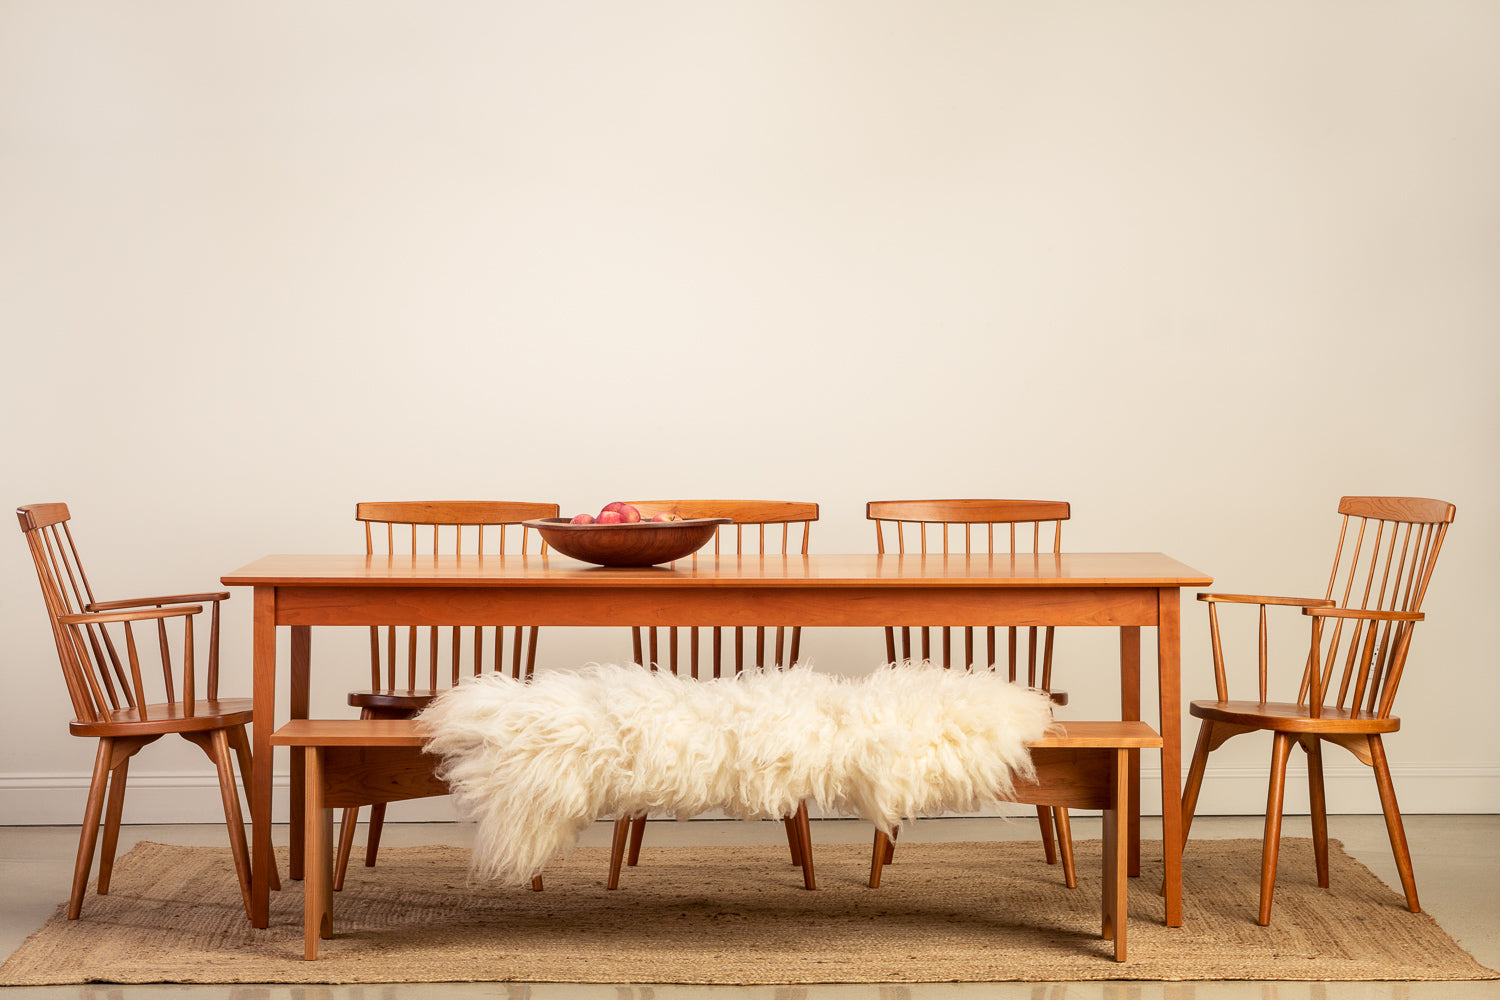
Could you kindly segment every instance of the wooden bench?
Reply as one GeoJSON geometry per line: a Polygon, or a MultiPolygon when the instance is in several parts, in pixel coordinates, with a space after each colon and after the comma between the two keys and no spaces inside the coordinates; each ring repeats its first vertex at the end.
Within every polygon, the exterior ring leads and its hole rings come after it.
{"type": "MultiPolygon", "coordinates": [[[[1101,907],[1102,938],[1114,941],[1116,961],[1125,961],[1128,869],[1128,839],[1124,830],[1131,792],[1127,769],[1132,751],[1162,747],[1163,740],[1147,723],[1136,721],[1080,721],[1063,723],[1065,731],[1029,744],[1037,781],[1016,783],[1013,801],[1044,806],[1103,810],[1103,879],[1101,907]]],[[[879,887],[882,867],[891,860],[891,843],[882,835],[877,835],[872,855],[870,888],[879,887]]]]}
{"type": "MultiPolygon", "coordinates": [[[[333,809],[446,794],[447,786],[432,774],[436,759],[421,752],[425,741],[412,720],[301,720],[290,721],[272,735],[271,744],[304,750],[305,896],[305,957],[316,959],[319,939],[332,937],[333,809]]],[[[1162,738],[1144,722],[1066,722],[1064,732],[1030,744],[1038,781],[1017,786],[1015,799],[1032,804],[1103,810],[1102,938],[1114,941],[1116,961],[1126,961],[1128,839],[1123,830],[1131,793],[1128,768],[1131,752],[1162,747],[1162,738]]],[[[871,883],[878,886],[878,870],[886,852],[877,848],[871,883]]],[[[540,877],[531,887],[541,889],[540,877]]]]}
{"type": "Polygon", "coordinates": [[[304,750],[304,910],[305,958],[316,959],[319,938],[332,938],[333,809],[448,794],[448,787],[433,775],[434,758],[421,752],[426,739],[418,733],[411,720],[295,719],[273,733],[270,744],[304,750]]]}

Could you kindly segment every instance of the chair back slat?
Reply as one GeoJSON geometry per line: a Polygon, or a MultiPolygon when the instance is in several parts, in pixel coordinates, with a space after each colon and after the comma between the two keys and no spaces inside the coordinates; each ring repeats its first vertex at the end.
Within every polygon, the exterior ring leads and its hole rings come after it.
{"type": "MultiPolygon", "coordinates": [[[[364,524],[367,555],[541,555],[548,551],[545,542],[522,522],[559,516],[559,504],[515,501],[393,501],[358,503],[355,517],[364,524]]],[[[521,679],[534,672],[538,631],[536,626],[513,625],[509,626],[370,626],[371,684],[376,690],[438,690],[489,669],[521,679]],[[492,655],[485,657],[486,644],[492,655]]]]}
{"type": "MultiPolygon", "coordinates": [[[[705,654],[698,627],[632,627],[632,645],[635,662],[697,678],[738,674],[748,667],[791,666],[800,656],[800,627],[753,627],[753,650],[747,659],[747,627],[705,627],[711,637],[705,654]],[[687,632],[687,650],[684,656],[678,631],[687,632]],[[725,652],[725,632],[732,632],[731,649],[725,652]]],[[[666,513],[682,518],[727,518],[732,523],[718,526],[712,541],[714,555],[779,556],[808,555],[811,524],[819,518],[818,504],[809,502],[750,500],[657,500],[632,502],[644,518],[666,513]]]]}
{"type": "MultiPolygon", "coordinates": [[[[146,720],[149,703],[186,704],[190,709],[198,697],[193,641],[193,615],[183,614],[182,638],[178,641],[164,619],[156,619],[156,671],[149,671],[149,659],[144,666],[132,622],[77,622],[63,619],[93,611],[96,601],[70,528],[67,504],[52,503],[21,506],[16,512],[37,573],[63,676],[77,721],[88,724],[108,721],[113,713],[134,709],[136,719],[146,720]],[[181,643],[180,669],[174,669],[173,642],[181,643]],[[122,638],[126,656],[121,656],[115,638],[122,638]],[[152,673],[159,673],[161,684],[146,681],[152,673]]],[[[217,635],[211,644],[208,698],[217,697],[217,635]]]]}
{"type": "MultiPolygon", "coordinates": [[[[1025,555],[1060,554],[1062,522],[1070,518],[1069,503],[1059,501],[951,499],[874,501],[867,504],[867,518],[875,523],[877,553],[884,555],[892,544],[897,554],[1025,555]]],[[[1005,668],[1010,679],[1041,690],[1050,690],[1054,639],[1053,627],[985,627],[984,660],[976,658],[977,641],[972,627],[964,627],[962,661],[955,658],[952,627],[937,627],[939,660],[945,667],[999,669],[997,632],[1005,631],[1005,668]]],[[[887,660],[934,659],[933,627],[918,627],[915,645],[911,627],[885,629],[887,660]]]]}
{"type": "MultiPolygon", "coordinates": [[[[1383,497],[1344,497],[1340,503],[1340,531],[1325,597],[1340,609],[1382,613],[1419,614],[1444,539],[1456,509],[1449,503],[1421,498],[1383,497]]],[[[1386,718],[1392,712],[1415,621],[1391,618],[1364,619],[1331,616],[1314,622],[1314,640],[1297,696],[1315,717],[1327,711],[1368,712],[1386,718]]]]}

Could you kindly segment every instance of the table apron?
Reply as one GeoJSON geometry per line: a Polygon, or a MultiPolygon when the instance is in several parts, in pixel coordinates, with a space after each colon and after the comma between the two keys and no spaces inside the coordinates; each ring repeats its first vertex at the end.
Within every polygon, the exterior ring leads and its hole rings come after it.
{"type": "Polygon", "coordinates": [[[1098,626],[1154,626],[1157,622],[1159,587],[889,587],[723,587],[667,588],[613,587],[591,585],[576,588],[275,586],[275,623],[300,626],[395,625],[682,626],[1098,626]]]}

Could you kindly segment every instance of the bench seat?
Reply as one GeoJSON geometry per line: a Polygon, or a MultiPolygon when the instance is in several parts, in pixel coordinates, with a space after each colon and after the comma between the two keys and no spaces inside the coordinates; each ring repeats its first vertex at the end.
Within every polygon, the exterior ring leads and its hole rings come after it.
{"type": "MultiPolygon", "coordinates": [[[[421,751],[426,741],[413,720],[299,719],[289,721],[272,735],[271,744],[303,750],[305,849],[307,861],[305,888],[305,957],[315,960],[320,939],[332,937],[333,809],[446,794],[447,786],[432,773],[437,759],[421,751]]],[[[1114,941],[1116,961],[1126,960],[1126,899],[1128,838],[1123,835],[1130,797],[1129,762],[1132,752],[1162,747],[1162,738],[1143,721],[1082,721],[1065,723],[1060,731],[1028,744],[1037,773],[1035,783],[1018,783],[1016,797],[1030,803],[1103,810],[1104,870],[1101,912],[1102,938],[1114,941]]],[[[539,877],[532,888],[541,889],[539,877]]]]}

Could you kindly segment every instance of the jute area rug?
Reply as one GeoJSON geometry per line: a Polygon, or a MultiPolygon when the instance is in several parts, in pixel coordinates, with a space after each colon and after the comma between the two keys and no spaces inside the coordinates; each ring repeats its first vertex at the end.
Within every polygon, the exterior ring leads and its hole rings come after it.
{"type": "Polygon", "coordinates": [[[1426,915],[1406,913],[1401,898],[1334,843],[1331,891],[1316,888],[1309,841],[1285,841],[1272,928],[1255,925],[1260,844],[1247,839],[1192,842],[1185,861],[1185,924],[1164,928],[1156,878],[1146,876],[1131,883],[1128,963],[1116,963],[1099,935],[1099,842],[1078,842],[1079,889],[1065,889],[1059,868],[1042,864],[1039,846],[1028,841],[905,845],[877,891],[865,886],[868,847],[817,846],[819,890],[805,891],[783,848],[648,848],[614,893],[602,888],[608,860],[603,849],[581,849],[547,870],[545,892],[468,885],[466,850],[450,847],[389,848],[375,869],[354,866],[335,902],[335,935],[312,963],[302,960],[302,888],[295,882],[273,896],[270,928],[253,931],[244,917],[227,849],[140,844],[118,862],[109,896],[88,896],[81,921],[67,922],[61,909],[0,968],[0,984],[129,983],[335,983],[479,981],[751,984],[835,982],[977,982],[1118,979],[1421,980],[1498,978],[1468,955],[1426,915]]]}

